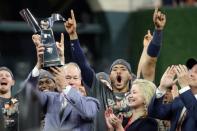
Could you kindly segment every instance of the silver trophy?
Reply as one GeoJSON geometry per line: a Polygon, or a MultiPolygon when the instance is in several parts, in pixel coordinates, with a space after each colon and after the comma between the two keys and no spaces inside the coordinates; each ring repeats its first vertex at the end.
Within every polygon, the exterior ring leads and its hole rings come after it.
{"type": "Polygon", "coordinates": [[[61,66],[61,63],[58,51],[57,50],[56,44],[53,32],[52,27],[55,21],[65,21],[65,19],[59,14],[52,14],[51,17],[41,20],[40,23],[39,23],[29,10],[30,9],[24,9],[20,11],[20,14],[23,18],[28,24],[30,26],[31,26],[35,34],[36,33],[40,33],[41,37],[41,41],[43,45],[44,43],[45,48],[43,57],[43,68],[45,68],[53,66],[61,66]]]}

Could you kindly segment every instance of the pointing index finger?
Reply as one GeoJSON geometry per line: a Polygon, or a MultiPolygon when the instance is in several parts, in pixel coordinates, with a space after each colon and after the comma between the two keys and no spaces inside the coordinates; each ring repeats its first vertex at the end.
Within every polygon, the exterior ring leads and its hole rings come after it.
{"type": "Polygon", "coordinates": [[[65,34],[61,33],[61,38],[60,43],[63,44],[64,44],[64,35],[65,34]]]}
{"type": "Polygon", "coordinates": [[[71,10],[71,16],[72,20],[75,20],[75,17],[74,12],[75,11],[71,10]]]}
{"type": "Polygon", "coordinates": [[[158,7],[155,7],[154,15],[155,14],[158,12],[158,7]]]}
{"type": "Polygon", "coordinates": [[[147,33],[149,34],[147,35],[151,35],[151,33],[149,29],[147,33]]]}

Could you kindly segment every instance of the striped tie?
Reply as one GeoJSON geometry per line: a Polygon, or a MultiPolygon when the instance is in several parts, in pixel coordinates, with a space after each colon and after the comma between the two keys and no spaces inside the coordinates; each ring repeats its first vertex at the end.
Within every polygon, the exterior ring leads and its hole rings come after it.
{"type": "Polygon", "coordinates": [[[185,106],[182,110],[179,120],[177,126],[176,131],[181,131],[181,128],[184,120],[185,120],[187,112],[185,106]]]}

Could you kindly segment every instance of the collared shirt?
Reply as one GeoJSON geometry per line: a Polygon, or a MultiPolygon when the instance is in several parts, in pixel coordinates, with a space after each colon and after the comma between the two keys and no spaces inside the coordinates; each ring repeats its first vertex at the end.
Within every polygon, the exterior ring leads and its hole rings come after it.
{"type": "MultiPolygon", "coordinates": [[[[165,95],[166,91],[163,91],[158,88],[156,90],[156,98],[160,98],[165,95]]],[[[179,90],[179,94],[181,94],[191,89],[189,88],[191,87],[187,86],[179,90]]],[[[197,94],[194,95],[197,100],[197,94]]]]}

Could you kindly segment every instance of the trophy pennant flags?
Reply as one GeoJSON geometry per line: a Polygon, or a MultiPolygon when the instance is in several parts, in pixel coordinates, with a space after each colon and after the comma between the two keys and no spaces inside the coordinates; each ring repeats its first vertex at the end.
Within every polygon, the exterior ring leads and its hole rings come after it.
{"type": "Polygon", "coordinates": [[[66,21],[64,17],[63,17],[59,14],[57,13],[55,13],[51,15],[52,16],[48,18],[50,28],[51,27],[52,27],[54,22],[57,21],[66,21]]]}
{"type": "MultiPolygon", "coordinates": [[[[24,9],[23,9],[19,12],[23,19],[27,22],[29,26],[31,26],[35,34],[36,33],[41,31],[41,29],[40,25],[37,20],[33,15],[28,8],[24,9]]],[[[53,28],[52,27],[55,21],[65,21],[65,18],[61,16],[61,15],[57,13],[54,13],[51,15],[52,16],[43,20],[47,20],[49,23],[49,28],[53,28]]]]}
{"type": "Polygon", "coordinates": [[[23,19],[27,22],[29,26],[31,26],[35,34],[36,33],[38,32],[41,31],[41,28],[38,23],[38,22],[31,12],[30,12],[28,8],[24,9],[19,12],[23,19]]]}

